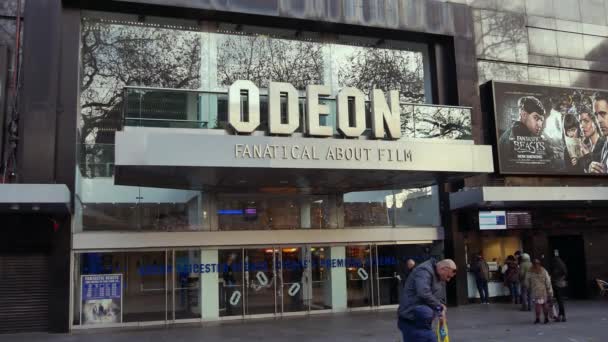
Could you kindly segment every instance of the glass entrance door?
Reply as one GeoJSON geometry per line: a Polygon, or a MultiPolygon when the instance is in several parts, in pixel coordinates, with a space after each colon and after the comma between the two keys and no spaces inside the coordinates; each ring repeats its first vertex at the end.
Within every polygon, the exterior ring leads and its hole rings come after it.
{"type": "Polygon", "coordinates": [[[245,315],[272,314],[277,313],[276,290],[277,283],[275,266],[279,248],[269,248],[244,249],[245,265],[246,271],[244,272],[245,296],[245,315]]]}
{"type": "Polygon", "coordinates": [[[278,309],[281,313],[307,311],[309,308],[309,292],[310,281],[309,270],[307,266],[309,262],[308,252],[306,248],[298,247],[281,247],[281,252],[276,254],[281,257],[276,263],[279,276],[278,280],[279,284],[277,294],[278,309]]]}
{"type": "Polygon", "coordinates": [[[372,282],[372,256],[371,245],[353,245],[346,247],[346,257],[348,261],[346,277],[347,277],[347,307],[352,308],[374,306],[373,290],[374,282],[372,282]]]}
{"type": "Polygon", "coordinates": [[[310,291],[310,310],[326,310],[332,308],[332,299],[331,295],[332,291],[331,286],[331,269],[327,266],[329,261],[331,261],[331,248],[327,246],[316,246],[307,248],[310,254],[309,269],[310,288],[304,287],[305,298],[309,298],[306,295],[306,291],[310,291]]]}
{"type": "Polygon", "coordinates": [[[398,249],[399,245],[373,245],[375,266],[374,278],[376,293],[376,302],[378,306],[399,304],[399,296],[401,283],[399,273],[400,275],[399,267],[403,265],[403,261],[399,260],[398,249]]]}
{"type": "Polygon", "coordinates": [[[243,249],[222,249],[218,251],[219,268],[218,271],[219,275],[218,279],[219,297],[219,314],[221,317],[228,316],[242,316],[244,313],[244,295],[245,291],[244,286],[244,268],[243,249]]]}
{"type": "Polygon", "coordinates": [[[152,251],[150,252],[136,252],[127,254],[127,274],[125,275],[127,287],[125,285],[123,304],[123,322],[160,321],[167,321],[167,316],[171,290],[171,284],[167,282],[168,265],[172,265],[171,255],[164,251],[152,251]]]}
{"type": "Polygon", "coordinates": [[[174,254],[174,262],[172,282],[173,282],[172,305],[170,308],[172,311],[172,320],[190,319],[196,319],[201,317],[200,285],[200,278],[201,270],[197,268],[200,263],[200,250],[177,250],[173,252],[174,254]]]}

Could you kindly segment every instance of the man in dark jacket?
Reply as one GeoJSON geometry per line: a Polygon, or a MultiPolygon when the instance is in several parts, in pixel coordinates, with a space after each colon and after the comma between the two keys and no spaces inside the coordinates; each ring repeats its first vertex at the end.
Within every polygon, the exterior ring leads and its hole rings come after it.
{"type": "Polygon", "coordinates": [[[471,266],[471,270],[475,277],[477,288],[480,296],[480,300],[481,304],[489,304],[489,292],[488,288],[489,274],[489,267],[487,263],[484,259],[482,255],[478,255],[476,260],[471,266]]]}
{"type": "Polygon", "coordinates": [[[400,303],[398,310],[398,326],[403,335],[403,340],[409,342],[434,342],[437,338],[432,329],[432,321],[436,314],[440,315],[440,319],[444,320],[446,311],[445,302],[445,283],[455,276],[457,268],[453,260],[447,259],[438,262],[434,259],[430,259],[416,267],[409,276],[405,284],[403,295],[401,296],[400,303]]]}

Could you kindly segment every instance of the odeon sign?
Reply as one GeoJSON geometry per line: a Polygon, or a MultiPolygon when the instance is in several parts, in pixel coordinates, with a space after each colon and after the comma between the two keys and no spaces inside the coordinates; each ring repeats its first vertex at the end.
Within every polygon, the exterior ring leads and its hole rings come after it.
{"type": "MultiPolygon", "coordinates": [[[[292,84],[279,82],[270,82],[268,89],[269,134],[290,135],[300,127],[300,121],[298,99],[298,92],[292,84]],[[282,96],[286,96],[286,122],[281,121],[281,100],[282,96]]],[[[253,82],[246,80],[237,80],[229,87],[229,124],[238,133],[252,133],[260,126],[260,93],[258,88],[253,82]],[[241,100],[243,92],[247,92],[248,116],[246,122],[241,114],[241,100]]],[[[389,91],[388,103],[382,90],[374,89],[371,93],[372,127],[372,137],[376,139],[397,139],[401,137],[400,120],[399,92],[394,90],[389,91]]],[[[366,129],[365,114],[365,95],[358,89],[351,87],[344,87],[336,95],[337,129],[343,136],[354,138],[361,136],[366,129]],[[354,103],[352,116],[349,110],[349,100],[354,103]],[[354,126],[350,122],[350,116],[354,117],[354,126]]],[[[333,137],[333,127],[320,125],[320,117],[330,115],[329,107],[319,101],[321,97],[328,97],[332,94],[330,87],[325,85],[307,85],[306,90],[306,117],[304,131],[308,136],[319,137],[333,137]]]]}

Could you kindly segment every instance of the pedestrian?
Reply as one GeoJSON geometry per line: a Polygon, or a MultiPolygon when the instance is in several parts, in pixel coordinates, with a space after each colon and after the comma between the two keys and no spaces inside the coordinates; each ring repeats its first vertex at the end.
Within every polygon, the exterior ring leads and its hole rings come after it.
{"type": "Polygon", "coordinates": [[[224,281],[224,291],[225,295],[224,299],[226,310],[226,315],[232,315],[232,308],[233,304],[231,302],[232,296],[236,290],[236,279],[234,273],[233,264],[236,258],[236,254],[231,253],[228,257],[223,270],[222,277],[224,281]]]}
{"type": "Polygon", "coordinates": [[[531,299],[530,294],[525,281],[527,273],[532,266],[530,259],[530,255],[524,252],[521,256],[521,261],[519,265],[519,276],[521,288],[521,305],[522,303],[521,311],[531,311],[531,299]]]}
{"type": "Polygon", "coordinates": [[[565,313],[564,300],[565,291],[567,286],[567,281],[568,271],[566,265],[556,252],[553,260],[551,277],[555,298],[557,302],[559,310],[558,318],[556,316],[556,322],[566,322],[566,317],[565,313]]]}
{"type": "Polygon", "coordinates": [[[522,252],[518,250],[514,253],[514,257],[516,260],[519,266],[520,264],[521,266],[522,260],[522,252]]]}
{"type": "Polygon", "coordinates": [[[489,267],[487,263],[481,254],[476,256],[476,261],[472,264],[471,270],[475,277],[477,288],[479,292],[481,304],[489,304],[489,293],[488,289],[489,271],[489,267]]]}
{"type": "Polygon", "coordinates": [[[399,273],[400,283],[400,287],[403,288],[407,279],[415,267],[416,266],[416,262],[412,259],[407,259],[405,263],[401,263],[400,266],[399,273]]]}
{"type": "Polygon", "coordinates": [[[446,322],[445,289],[445,284],[455,276],[457,268],[453,260],[449,259],[438,261],[434,259],[430,259],[415,268],[406,281],[403,295],[400,300],[398,311],[398,325],[403,337],[403,341],[410,342],[437,342],[437,337],[432,328],[433,319],[438,317],[441,323],[446,322]]]}
{"type": "Polygon", "coordinates": [[[535,319],[534,323],[536,324],[540,323],[540,316],[542,310],[545,324],[549,323],[548,300],[553,297],[553,289],[552,289],[550,276],[546,270],[542,265],[540,259],[534,259],[533,265],[527,273],[525,283],[533,302],[535,305],[535,319]]]}
{"type": "Polygon", "coordinates": [[[514,255],[509,255],[506,260],[505,264],[507,268],[504,274],[504,282],[505,286],[510,290],[511,300],[513,304],[519,304],[520,300],[520,296],[519,289],[520,285],[519,274],[519,266],[516,261],[514,255]]]}
{"type": "Polygon", "coordinates": [[[412,259],[407,259],[405,263],[401,262],[399,266],[398,273],[396,276],[399,282],[398,284],[399,288],[398,295],[399,293],[399,298],[401,297],[404,289],[405,283],[407,279],[412,272],[416,265],[415,261],[412,259]]]}

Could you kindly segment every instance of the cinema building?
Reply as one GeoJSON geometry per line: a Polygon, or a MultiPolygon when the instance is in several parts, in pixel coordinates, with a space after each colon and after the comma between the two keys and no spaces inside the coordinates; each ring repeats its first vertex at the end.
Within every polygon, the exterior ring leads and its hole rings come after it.
{"type": "MultiPolygon", "coordinates": [[[[0,8],[0,23],[13,33],[11,43],[0,35],[1,108],[4,116],[2,172],[4,184],[0,184],[0,216],[8,238],[0,240],[0,299],[7,303],[0,314],[0,332],[36,330],[59,332],[82,329],[191,323],[396,308],[405,261],[447,256],[456,259],[460,271],[447,293],[451,304],[475,300],[466,271],[472,256],[481,251],[500,262],[517,248],[549,256],[549,236],[568,232],[547,229],[552,212],[583,212],[589,203],[579,193],[590,195],[595,216],[608,198],[601,190],[602,176],[591,177],[582,166],[571,176],[561,171],[505,169],[498,139],[519,115],[517,94],[550,94],[521,83],[608,90],[602,75],[555,84],[542,76],[545,69],[568,71],[568,66],[542,66],[550,52],[532,46],[549,29],[540,18],[554,18],[535,7],[480,8],[454,2],[426,1],[188,1],[126,0],[104,1],[27,1],[23,12],[16,11],[18,0],[0,8]],[[563,183],[584,188],[570,191],[578,196],[555,202],[549,194],[565,199],[563,183]],[[519,218],[521,225],[502,228],[503,218],[519,218]],[[490,217],[493,229],[481,229],[479,220],[490,217]],[[488,88],[478,86],[490,80],[504,82],[488,88]],[[520,35],[530,40],[524,53],[520,35]],[[505,31],[489,33],[485,26],[505,31]]],[[[587,260],[602,260],[601,245],[589,248],[590,239],[603,237],[600,224],[576,227],[587,260]]],[[[600,274],[601,262],[589,263],[584,280],[600,274]]],[[[544,160],[541,154],[523,160],[544,160]]]]}

